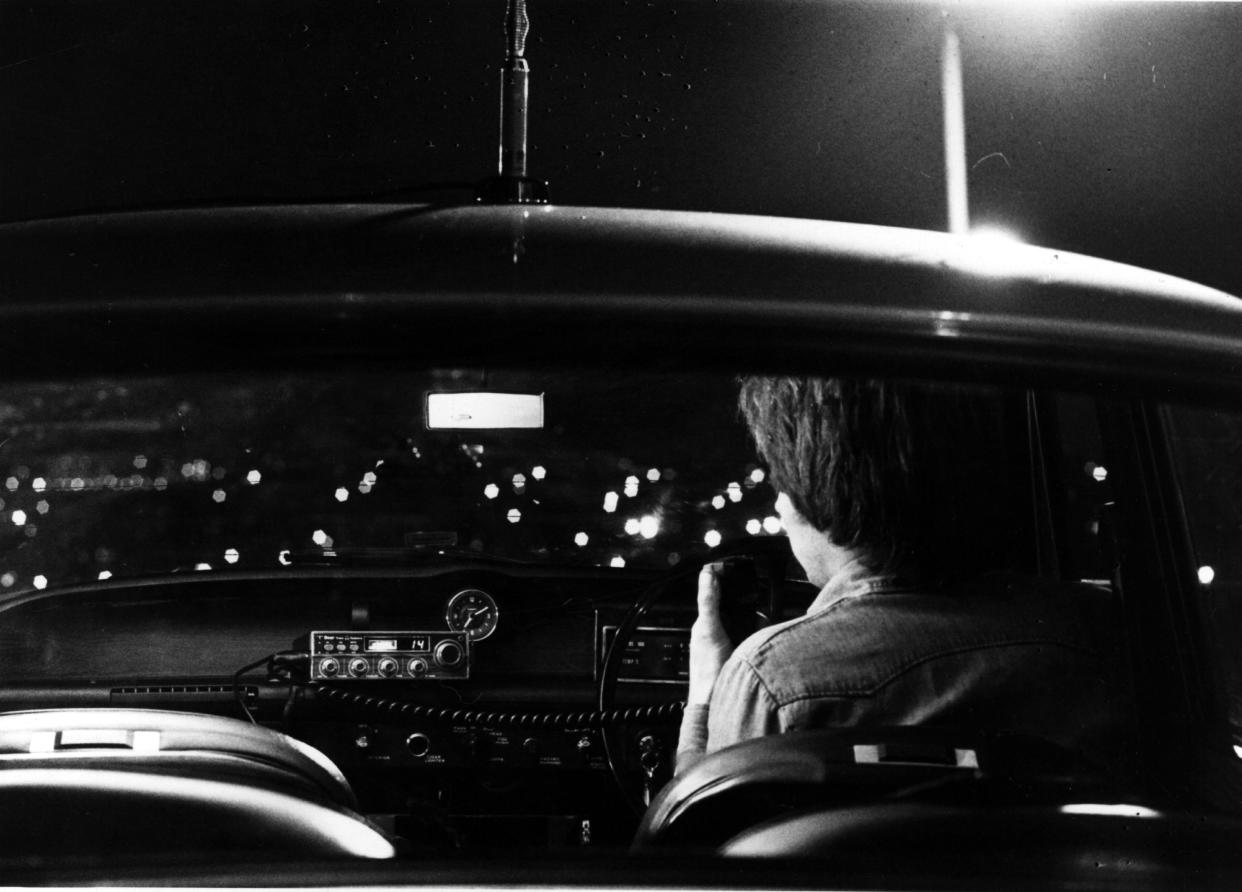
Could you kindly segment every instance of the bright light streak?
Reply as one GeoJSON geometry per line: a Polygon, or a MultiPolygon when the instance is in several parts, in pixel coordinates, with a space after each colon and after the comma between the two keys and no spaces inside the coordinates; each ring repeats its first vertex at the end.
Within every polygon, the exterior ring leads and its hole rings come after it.
{"type": "Polygon", "coordinates": [[[546,469],[542,466],[534,466],[531,471],[531,475],[534,480],[540,481],[546,478],[546,469]]]}
{"type": "Polygon", "coordinates": [[[36,589],[41,590],[46,589],[48,582],[47,577],[41,574],[35,576],[32,581],[33,584],[36,589]]]}
{"type": "Polygon", "coordinates": [[[625,559],[621,556],[613,556],[610,561],[610,567],[619,568],[625,567],[626,563],[625,559]]]}
{"type": "Polygon", "coordinates": [[[584,547],[590,542],[589,535],[585,532],[580,531],[575,535],[574,540],[575,544],[579,547],[584,547]]]}
{"type": "Polygon", "coordinates": [[[635,518],[628,518],[624,524],[624,530],[627,535],[635,536],[639,534],[641,526],[639,519],[635,518]]]}
{"type": "Polygon", "coordinates": [[[661,473],[659,469],[655,468],[651,468],[646,472],[646,477],[649,482],[658,482],[661,478],[661,473]]]}
{"type": "Polygon", "coordinates": [[[20,509],[12,511],[11,518],[12,523],[16,526],[24,526],[27,521],[27,517],[26,512],[20,509]]]}
{"type": "Polygon", "coordinates": [[[782,527],[779,518],[775,516],[769,516],[764,518],[762,525],[764,531],[772,535],[780,533],[782,527]]]}
{"type": "Polygon", "coordinates": [[[226,563],[230,564],[234,564],[238,562],[240,558],[240,555],[238,550],[234,548],[230,548],[225,551],[224,556],[226,563]]]}
{"type": "Polygon", "coordinates": [[[257,469],[252,469],[247,472],[246,479],[247,483],[251,485],[258,485],[262,479],[262,473],[257,469]]]}
{"type": "Polygon", "coordinates": [[[335,489],[334,497],[337,501],[342,503],[348,500],[350,494],[347,488],[342,486],[335,489]]]}
{"type": "Polygon", "coordinates": [[[500,491],[498,485],[491,483],[484,487],[484,494],[487,499],[496,499],[498,496],[500,491]]]}
{"type": "Polygon", "coordinates": [[[326,532],[322,529],[318,529],[313,532],[311,537],[313,542],[317,545],[321,546],[326,546],[330,538],[326,532]]]}
{"type": "Polygon", "coordinates": [[[753,518],[746,521],[745,530],[750,535],[758,535],[762,530],[762,524],[760,520],[753,518]]]}
{"type": "Polygon", "coordinates": [[[508,521],[515,524],[521,521],[522,515],[520,510],[516,508],[511,508],[506,515],[508,521]]]}
{"type": "Polygon", "coordinates": [[[105,571],[100,571],[97,577],[99,581],[104,581],[112,578],[112,572],[107,570],[103,570],[105,571]]]}
{"type": "Polygon", "coordinates": [[[711,549],[719,546],[722,540],[721,532],[714,530],[708,530],[704,535],[704,541],[711,549]]]}
{"type": "Polygon", "coordinates": [[[37,477],[32,482],[32,488],[34,492],[41,493],[45,491],[47,484],[45,478],[37,477]]]}
{"type": "Polygon", "coordinates": [[[730,482],[726,488],[727,495],[730,501],[736,503],[741,501],[743,494],[740,484],[736,482],[730,482]]]}
{"type": "Polygon", "coordinates": [[[1123,817],[1156,818],[1161,816],[1160,812],[1144,806],[1125,804],[1074,803],[1061,806],[1059,811],[1064,814],[1123,817]]]}
{"type": "Polygon", "coordinates": [[[1210,566],[1205,566],[1198,568],[1198,578],[1201,584],[1205,585],[1209,585],[1214,581],[1215,575],[1214,569],[1210,566]]]}
{"type": "Polygon", "coordinates": [[[609,492],[605,494],[603,505],[603,510],[607,513],[612,513],[616,511],[618,505],[619,497],[616,492],[609,492]]]}

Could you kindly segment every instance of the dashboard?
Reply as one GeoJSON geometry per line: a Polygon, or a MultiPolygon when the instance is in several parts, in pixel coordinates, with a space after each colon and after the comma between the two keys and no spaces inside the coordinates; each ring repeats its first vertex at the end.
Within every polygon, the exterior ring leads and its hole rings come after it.
{"type": "Polygon", "coordinates": [[[695,603],[692,581],[604,569],[505,568],[501,570],[416,568],[398,570],[299,570],[289,573],[203,574],[39,593],[0,606],[0,710],[97,706],[179,710],[241,717],[243,713],[319,748],[340,767],[357,792],[362,812],[397,835],[438,852],[512,846],[572,846],[629,839],[637,810],[671,774],[695,603]],[[665,591],[626,643],[608,716],[599,712],[600,671],[607,646],[636,601],[658,583],[665,591]]]}

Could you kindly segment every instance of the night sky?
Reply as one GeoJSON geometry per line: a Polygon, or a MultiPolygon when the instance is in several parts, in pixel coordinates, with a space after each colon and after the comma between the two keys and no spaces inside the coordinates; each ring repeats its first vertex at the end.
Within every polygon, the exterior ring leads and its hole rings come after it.
{"type": "MultiPolygon", "coordinates": [[[[63,3],[0,2],[0,218],[8,220],[185,202],[307,199],[372,194],[424,184],[472,182],[495,171],[497,67],[502,55],[504,2],[280,0],[63,3]]],[[[532,172],[549,180],[556,203],[757,213],[941,229],[945,221],[938,65],[942,10],[931,3],[729,2],[531,2],[532,172]]],[[[1235,244],[1242,220],[1242,178],[1236,158],[1242,129],[1242,6],[1234,4],[1036,4],[1025,12],[1007,5],[952,6],[963,49],[973,221],[1004,225],[1028,241],[1145,265],[1242,294],[1242,253],[1235,244]]]]}

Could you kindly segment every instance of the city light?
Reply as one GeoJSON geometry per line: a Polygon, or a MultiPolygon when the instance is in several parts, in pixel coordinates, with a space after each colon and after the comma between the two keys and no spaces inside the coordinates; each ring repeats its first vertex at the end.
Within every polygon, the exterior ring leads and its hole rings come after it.
{"type": "Polygon", "coordinates": [[[42,590],[47,587],[48,583],[47,577],[41,574],[35,576],[32,581],[33,586],[38,590],[42,590]]]}
{"type": "Polygon", "coordinates": [[[19,484],[19,480],[15,477],[11,476],[6,479],[6,487],[10,492],[17,491],[19,484]]]}
{"type": "Polygon", "coordinates": [[[746,521],[745,529],[748,534],[754,536],[759,534],[763,528],[760,520],[753,518],[746,521]]]}
{"type": "Polygon", "coordinates": [[[621,568],[625,567],[626,563],[624,558],[620,556],[613,556],[610,561],[610,566],[616,568],[621,568]]]}
{"type": "Polygon", "coordinates": [[[279,552],[277,558],[279,563],[283,566],[290,566],[292,563],[289,550],[286,549],[279,552]]]}
{"type": "Polygon", "coordinates": [[[661,478],[661,472],[656,468],[652,468],[647,471],[646,477],[649,482],[658,482],[661,478]]]}
{"type": "Polygon", "coordinates": [[[195,571],[212,571],[212,564],[205,562],[199,562],[194,566],[195,571]]]}
{"type": "Polygon", "coordinates": [[[520,510],[516,508],[511,508],[506,515],[508,521],[515,524],[521,521],[522,515],[520,510]]]}
{"type": "Polygon", "coordinates": [[[639,519],[635,518],[630,518],[625,521],[624,528],[626,534],[629,535],[634,536],[639,534],[641,525],[639,519]]]}
{"type": "Polygon", "coordinates": [[[1198,578],[1201,584],[1205,585],[1209,585],[1214,581],[1215,575],[1214,569],[1210,566],[1203,566],[1198,569],[1198,578]]]}
{"type": "Polygon", "coordinates": [[[730,482],[725,489],[729,500],[735,503],[740,502],[743,496],[742,489],[739,483],[735,482],[730,482]]]}
{"type": "Polygon", "coordinates": [[[5,572],[0,578],[0,585],[6,588],[11,587],[15,584],[17,578],[13,572],[5,572]]]}
{"type": "Polygon", "coordinates": [[[534,480],[540,481],[544,479],[546,475],[546,469],[542,466],[535,466],[531,471],[531,475],[534,480]]]}
{"type": "Polygon", "coordinates": [[[20,509],[12,511],[11,518],[12,523],[16,526],[24,526],[27,521],[27,517],[26,512],[20,509]]]}
{"type": "Polygon", "coordinates": [[[490,483],[485,486],[483,493],[485,497],[490,500],[495,499],[498,497],[500,491],[498,485],[490,483]]]}
{"type": "Polygon", "coordinates": [[[764,531],[772,535],[775,535],[781,532],[781,523],[778,517],[774,516],[769,516],[764,518],[762,524],[764,531]]]}
{"type": "Polygon", "coordinates": [[[716,495],[712,500],[711,505],[717,510],[725,508],[726,500],[723,495],[716,495]]]}
{"type": "Polygon", "coordinates": [[[338,502],[343,503],[348,500],[350,494],[347,488],[342,486],[335,489],[334,497],[338,502]]]}
{"type": "Polygon", "coordinates": [[[39,500],[36,504],[36,511],[41,515],[46,515],[50,509],[50,503],[46,500],[39,500]]]}
{"type": "Polygon", "coordinates": [[[330,538],[326,532],[322,529],[318,529],[313,532],[311,537],[313,542],[318,546],[325,547],[330,540],[330,538]]]}
{"type": "Polygon", "coordinates": [[[756,468],[750,473],[749,478],[752,483],[757,484],[762,483],[765,479],[766,475],[764,470],[760,468],[756,468]]]}
{"type": "Polygon", "coordinates": [[[1097,465],[1092,472],[1092,478],[1098,482],[1103,482],[1107,479],[1108,473],[1107,469],[1103,466],[1097,465]]]}
{"type": "Polygon", "coordinates": [[[98,573],[97,580],[104,581],[112,578],[112,572],[107,570],[103,570],[98,573]]]}
{"type": "Polygon", "coordinates": [[[580,531],[575,535],[574,540],[575,544],[579,547],[585,547],[590,541],[588,534],[586,532],[580,531]]]}
{"type": "Polygon", "coordinates": [[[224,502],[227,497],[225,491],[222,489],[217,489],[213,491],[212,496],[213,501],[218,504],[224,502]]]}
{"type": "Polygon", "coordinates": [[[660,528],[660,520],[658,516],[652,515],[646,515],[641,520],[639,524],[639,531],[644,538],[651,539],[658,535],[660,528]]]}
{"type": "Polygon", "coordinates": [[[235,564],[240,560],[240,555],[237,549],[233,548],[230,548],[225,551],[224,556],[226,563],[231,564],[235,564]]]}
{"type": "Polygon", "coordinates": [[[142,470],[147,466],[148,460],[146,456],[140,454],[135,456],[132,462],[135,469],[142,470]]]}
{"type": "Polygon", "coordinates": [[[617,492],[609,492],[605,494],[603,505],[603,510],[607,513],[612,513],[616,511],[619,499],[617,492]]]}
{"type": "Polygon", "coordinates": [[[251,469],[246,476],[247,483],[251,485],[258,485],[262,479],[262,473],[257,469],[251,469]]]}
{"type": "Polygon", "coordinates": [[[626,478],[623,492],[626,497],[631,498],[637,496],[639,484],[638,477],[631,475],[626,478]]]}
{"type": "Polygon", "coordinates": [[[41,493],[45,491],[47,483],[44,477],[37,477],[32,482],[32,488],[34,492],[41,493]]]}
{"type": "Polygon", "coordinates": [[[720,532],[713,529],[706,532],[704,536],[704,542],[708,547],[713,548],[719,546],[722,540],[722,536],[720,532]]]}

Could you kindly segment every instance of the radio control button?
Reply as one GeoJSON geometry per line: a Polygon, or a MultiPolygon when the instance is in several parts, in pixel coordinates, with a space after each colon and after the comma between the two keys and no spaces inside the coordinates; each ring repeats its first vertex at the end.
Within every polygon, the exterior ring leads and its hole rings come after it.
{"type": "Polygon", "coordinates": [[[350,660],[348,667],[349,675],[356,677],[363,677],[367,675],[370,669],[370,664],[365,658],[357,657],[350,660]]]}
{"type": "Polygon", "coordinates": [[[464,653],[460,644],[451,640],[445,640],[437,644],[434,653],[435,661],[440,665],[447,668],[454,667],[461,663],[464,653]]]}
{"type": "Polygon", "coordinates": [[[398,672],[399,666],[398,661],[391,657],[382,657],[377,664],[377,670],[380,675],[386,677],[392,677],[398,672]]]}
{"type": "Polygon", "coordinates": [[[340,666],[337,660],[333,658],[325,658],[320,661],[319,668],[320,674],[325,677],[336,677],[340,671],[340,666]]]}
{"type": "Polygon", "coordinates": [[[410,676],[420,677],[425,675],[428,670],[428,665],[425,659],[421,658],[414,658],[409,661],[407,668],[410,676]]]}

